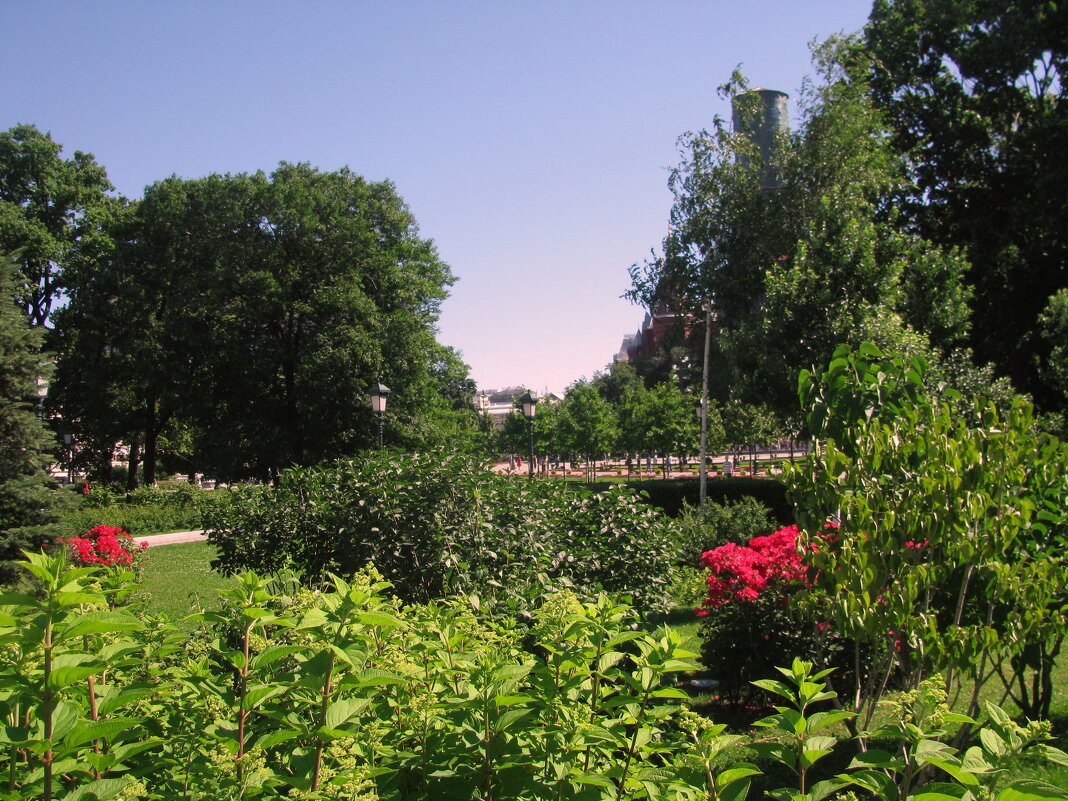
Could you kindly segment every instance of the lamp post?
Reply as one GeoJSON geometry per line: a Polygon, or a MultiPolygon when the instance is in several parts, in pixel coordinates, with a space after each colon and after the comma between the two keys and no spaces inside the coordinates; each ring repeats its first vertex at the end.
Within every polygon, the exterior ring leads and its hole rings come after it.
{"type": "Polygon", "coordinates": [[[529,477],[532,479],[534,475],[534,451],[533,424],[538,398],[528,390],[520,399],[523,416],[528,420],[529,444],[529,477]]]}
{"type": "Polygon", "coordinates": [[[376,383],[368,389],[371,399],[372,409],[377,414],[378,422],[378,444],[380,450],[383,446],[383,419],[386,406],[387,396],[392,393],[389,388],[380,383],[376,383]]]}
{"type": "Polygon", "coordinates": [[[61,440],[64,447],[64,454],[67,470],[67,479],[68,483],[73,483],[73,467],[72,463],[73,459],[74,437],[71,433],[66,433],[61,436],[61,440]]]}
{"type": "Polygon", "coordinates": [[[703,506],[706,500],[707,484],[707,454],[708,410],[709,352],[710,348],[712,313],[712,305],[710,299],[705,299],[705,318],[704,345],[702,376],[702,387],[699,413],[701,419],[700,436],[699,505],[703,506]]]}

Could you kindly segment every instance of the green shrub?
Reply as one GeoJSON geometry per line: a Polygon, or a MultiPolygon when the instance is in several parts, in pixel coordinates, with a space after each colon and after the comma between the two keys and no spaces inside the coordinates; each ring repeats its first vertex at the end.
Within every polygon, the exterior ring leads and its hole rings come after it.
{"type": "Polygon", "coordinates": [[[78,536],[99,525],[121,527],[135,537],[186,530],[202,529],[201,513],[221,496],[212,491],[205,491],[188,484],[187,488],[165,491],[150,487],[135,490],[126,498],[116,495],[106,488],[91,486],[90,492],[62,513],[58,527],[59,536],[78,536]]]}
{"type": "Polygon", "coordinates": [[[817,801],[854,786],[878,799],[1043,801],[1064,796],[1057,788],[1005,774],[1022,753],[1068,763],[1068,755],[1044,745],[1049,725],[1018,725],[994,706],[976,744],[963,755],[943,741],[957,722],[934,683],[900,702],[893,720],[874,733],[889,750],[870,750],[843,770],[826,768],[833,753],[857,747],[834,736],[851,713],[827,708],[834,695],[810,664],[796,660],[779,680],[760,680],[759,686],[776,697],[776,713],[753,723],[768,735],[727,734],[724,727],[688,710],[673,677],[694,667],[676,632],[642,633],[634,610],[603,595],[585,602],[569,592],[549,592],[535,610],[530,630],[487,619],[465,598],[404,607],[371,568],[347,582],[335,577],[318,593],[292,579],[240,575],[223,591],[226,609],[201,615],[203,628],[191,636],[163,622],[142,620],[117,602],[129,595],[129,579],[101,568],[70,568],[61,554],[32,554],[22,566],[37,580],[37,592],[0,597],[0,710],[6,721],[0,759],[0,801],[79,799],[414,799],[566,799],[572,801],[743,799],[761,769],[745,760],[761,755],[769,798],[817,801]]]}
{"type": "Polygon", "coordinates": [[[776,526],[768,507],[752,496],[744,496],[737,500],[718,503],[709,500],[702,506],[684,505],[671,527],[673,537],[677,545],[681,564],[697,565],[702,554],[728,542],[746,542],[755,537],[770,533],[776,526]]]}
{"type": "Polygon", "coordinates": [[[207,519],[208,539],[219,548],[218,567],[227,573],[250,569],[268,573],[289,566],[313,582],[330,572],[348,576],[372,561],[405,600],[421,602],[453,593],[478,594],[482,599],[524,605],[549,578],[569,582],[586,591],[598,588],[629,595],[643,607],[663,602],[671,568],[672,547],[664,531],[665,518],[623,485],[595,494],[583,486],[549,479],[530,480],[494,474],[472,457],[456,454],[405,454],[377,452],[330,466],[286,471],[277,487],[248,487],[231,490],[207,519]]]}
{"type": "MultiPolygon", "coordinates": [[[[793,522],[793,508],[786,498],[785,487],[778,479],[769,477],[714,477],[711,473],[706,482],[706,501],[722,504],[737,502],[747,497],[752,497],[770,509],[775,521],[783,526],[793,522]]],[[[699,478],[678,478],[669,480],[637,481],[632,484],[646,494],[650,504],[661,509],[670,516],[675,517],[687,506],[697,506],[699,502],[699,478]]]]}

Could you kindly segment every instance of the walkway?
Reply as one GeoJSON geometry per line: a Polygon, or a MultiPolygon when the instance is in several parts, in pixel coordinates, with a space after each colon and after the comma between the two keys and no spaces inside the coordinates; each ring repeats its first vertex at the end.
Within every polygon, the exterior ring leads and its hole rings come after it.
{"type": "Polygon", "coordinates": [[[206,534],[202,531],[187,531],[185,532],[179,532],[139,537],[135,537],[134,541],[139,543],[144,541],[150,547],[206,540],[206,534]]]}

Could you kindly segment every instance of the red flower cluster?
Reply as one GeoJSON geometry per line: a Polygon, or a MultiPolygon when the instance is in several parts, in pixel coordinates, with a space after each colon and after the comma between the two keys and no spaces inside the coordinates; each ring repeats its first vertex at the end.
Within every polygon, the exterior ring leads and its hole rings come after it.
{"type": "MultiPolygon", "coordinates": [[[[716,607],[735,601],[754,601],[770,584],[779,585],[806,581],[806,568],[799,555],[797,545],[799,531],[796,525],[791,525],[766,536],[753,538],[746,547],[728,543],[702,555],[702,565],[713,571],[707,580],[708,596],[702,605],[716,607]]],[[[697,615],[705,615],[708,611],[700,610],[697,615]]]]}
{"type": "Polygon", "coordinates": [[[92,529],[83,537],[71,537],[65,540],[72,548],[75,562],[84,565],[94,564],[111,565],[131,565],[139,553],[147,549],[147,543],[143,542],[136,546],[131,536],[122,528],[102,525],[92,529]]]}

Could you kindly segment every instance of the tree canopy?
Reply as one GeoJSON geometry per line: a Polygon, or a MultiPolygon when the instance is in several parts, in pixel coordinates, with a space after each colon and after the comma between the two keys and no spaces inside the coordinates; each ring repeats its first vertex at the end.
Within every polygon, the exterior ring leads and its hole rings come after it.
{"type": "Polygon", "coordinates": [[[92,155],[77,151],[71,159],[61,158],[62,147],[32,125],[19,125],[0,134],[0,254],[14,253],[20,268],[20,279],[14,290],[16,299],[34,325],[44,325],[64,284],[63,270],[81,243],[97,231],[95,215],[110,202],[106,194],[112,188],[102,167],[96,164],[92,155]]]}
{"type": "Polygon", "coordinates": [[[55,521],[51,511],[57,503],[57,492],[50,485],[46,469],[50,460],[49,448],[51,437],[40,417],[41,381],[47,375],[48,365],[39,352],[43,329],[31,326],[28,317],[8,299],[15,286],[17,269],[11,261],[0,259],[0,581],[9,580],[9,560],[20,558],[20,548],[37,548],[46,538],[46,525],[55,521]]]}
{"type": "Polygon", "coordinates": [[[346,169],[324,173],[305,164],[282,164],[271,174],[214,175],[194,180],[170,178],[148,187],[143,198],[115,220],[112,248],[71,284],[69,305],[57,314],[57,337],[61,350],[55,397],[61,415],[99,432],[105,419],[114,424],[106,439],[120,437],[141,447],[147,480],[152,478],[159,440],[175,427],[187,429],[190,467],[225,479],[270,478],[289,465],[313,464],[372,445],[378,432],[365,388],[379,380],[392,388],[385,428],[390,442],[409,445],[441,438],[436,429],[476,428],[478,418],[464,404],[474,389],[457,354],[434,340],[440,305],[454,279],[429,240],[421,238],[414,218],[390,182],[370,182],[346,169]],[[90,370],[96,390],[83,392],[90,370]]]}
{"type": "MultiPolygon", "coordinates": [[[[880,116],[870,101],[864,64],[852,39],[833,38],[814,51],[821,81],[809,86],[800,103],[800,121],[793,130],[778,132],[774,147],[764,153],[748,133],[731,129],[719,118],[711,129],[681,137],[682,162],[672,173],[671,231],[663,244],[663,257],[633,268],[631,297],[649,305],[663,301],[688,317],[692,326],[701,325],[703,303],[713,303],[712,394],[718,399],[768,407],[796,427],[796,371],[827,359],[838,344],[871,341],[895,350],[920,351],[930,344],[945,351],[960,343],[967,330],[966,260],[955,250],[939,247],[894,225],[892,201],[905,179],[884,135],[880,116]],[[780,178],[773,188],[763,181],[769,170],[780,178]]],[[[742,106],[755,100],[738,74],[722,90],[742,106]]]]}
{"type": "Polygon", "coordinates": [[[1039,318],[1057,291],[1068,287],[1068,213],[1062,194],[1068,175],[1068,108],[1065,81],[1068,52],[1068,6],[1037,0],[876,0],[864,36],[873,106],[882,113],[894,152],[901,156],[910,180],[895,198],[902,224],[943,246],[961,247],[971,262],[970,284],[973,288],[970,343],[980,364],[989,360],[1043,408],[1064,411],[1065,397],[1043,365],[1059,342],[1050,339],[1039,318]]]}

